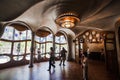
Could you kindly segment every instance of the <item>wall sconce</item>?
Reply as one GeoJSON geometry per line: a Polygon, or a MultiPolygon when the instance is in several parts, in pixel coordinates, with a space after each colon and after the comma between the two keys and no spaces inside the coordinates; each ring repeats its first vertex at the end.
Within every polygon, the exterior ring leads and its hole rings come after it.
{"type": "Polygon", "coordinates": [[[99,31],[91,30],[89,31],[84,32],[82,36],[84,40],[84,41],[92,43],[96,43],[103,42],[105,35],[105,33],[99,31]]]}
{"type": "Polygon", "coordinates": [[[76,26],[76,25],[80,20],[76,14],[69,12],[71,13],[66,13],[62,14],[56,18],[55,22],[60,26],[64,28],[72,28],[76,26]]]}
{"type": "Polygon", "coordinates": [[[96,33],[96,31],[92,31],[92,35],[95,35],[96,33]]]}

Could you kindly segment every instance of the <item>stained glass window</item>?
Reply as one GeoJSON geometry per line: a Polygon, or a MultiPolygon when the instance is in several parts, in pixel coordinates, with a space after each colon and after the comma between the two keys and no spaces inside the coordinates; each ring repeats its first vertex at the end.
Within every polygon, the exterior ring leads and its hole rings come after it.
{"type": "Polygon", "coordinates": [[[10,54],[11,52],[11,47],[12,43],[10,42],[0,41],[0,54],[10,54]]]}
{"type": "Polygon", "coordinates": [[[1,38],[9,40],[13,40],[13,34],[14,28],[9,26],[7,26],[7,28],[6,26],[3,34],[1,38]]]}
{"type": "Polygon", "coordinates": [[[48,41],[53,41],[53,35],[51,34],[47,36],[46,39],[48,41]]]}
{"type": "Polygon", "coordinates": [[[14,55],[18,55],[26,53],[25,52],[25,42],[15,42],[14,44],[13,53],[14,55]]]}

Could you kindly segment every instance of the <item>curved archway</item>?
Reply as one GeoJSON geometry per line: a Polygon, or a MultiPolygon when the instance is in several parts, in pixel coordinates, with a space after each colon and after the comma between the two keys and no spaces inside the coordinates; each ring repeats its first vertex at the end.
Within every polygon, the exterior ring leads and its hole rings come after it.
{"type": "Polygon", "coordinates": [[[55,52],[58,53],[57,57],[60,58],[59,52],[63,49],[61,48],[64,47],[67,51],[68,55],[67,53],[67,58],[69,53],[68,50],[69,50],[68,45],[68,40],[67,33],[61,30],[59,30],[55,35],[55,52]]]}
{"type": "Polygon", "coordinates": [[[36,57],[35,55],[37,61],[39,62],[41,60],[48,60],[49,56],[50,57],[49,53],[50,51],[50,47],[53,47],[54,45],[54,35],[53,31],[49,28],[45,26],[41,27],[35,32],[35,40],[36,52],[35,50],[36,54],[35,52],[36,57]],[[40,52],[41,53],[38,52],[39,50],[40,52]]]}
{"type": "MultiPolygon", "coordinates": [[[[2,54],[9,57],[10,58],[10,62],[6,62],[3,64],[6,64],[1,67],[6,67],[7,64],[7,67],[16,66],[19,64],[19,65],[22,64],[27,64],[23,61],[25,61],[24,57],[26,56],[27,43],[28,39],[27,35],[29,31],[27,30],[30,30],[30,33],[32,30],[29,25],[28,25],[25,23],[21,21],[13,21],[15,22],[10,22],[3,24],[4,29],[2,37],[1,36],[0,42],[2,46],[0,46],[2,50],[2,51],[0,51],[1,52],[2,52],[2,54]],[[11,64],[13,63],[15,62],[15,64],[11,64]]],[[[29,34],[31,35],[33,34],[29,34]]],[[[30,42],[30,39],[29,40],[30,42]]]]}
{"type": "Polygon", "coordinates": [[[37,32],[39,30],[44,30],[48,31],[53,34],[55,33],[52,31],[53,30],[48,27],[44,26],[41,27],[37,29],[38,30],[34,32],[37,32]]]}
{"type": "Polygon", "coordinates": [[[4,27],[12,25],[20,25],[25,27],[31,30],[32,31],[33,31],[31,27],[26,23],[22,21],[16,21],[12,22],[9,22],[4,24],[3,27],[4,27]]]}
{"type": "Polygon", "coordinates": [[[66,35],[67,35],[66,38],[67,36],[68,49],[68,57],[67,58],[69,59],[66,59],[70,61],[75,59],[75,52],[73,40],[75,38],[75,34],[72,30],[64,28],[62,28],[57,31],[59,32],[60,31],[66,35]]]}

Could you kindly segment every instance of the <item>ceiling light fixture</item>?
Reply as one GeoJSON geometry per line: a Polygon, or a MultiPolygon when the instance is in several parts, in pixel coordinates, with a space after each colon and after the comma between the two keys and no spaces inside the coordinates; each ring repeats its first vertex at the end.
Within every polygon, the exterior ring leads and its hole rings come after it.
{"type": "Polygon", "coordinates": [[[72,28],[76,26],[76,25],[80,20],[76,14],[72,13],[66,13],[62,14],[56,18],[55,22],[60,26],[64,28],[72,28]]]}

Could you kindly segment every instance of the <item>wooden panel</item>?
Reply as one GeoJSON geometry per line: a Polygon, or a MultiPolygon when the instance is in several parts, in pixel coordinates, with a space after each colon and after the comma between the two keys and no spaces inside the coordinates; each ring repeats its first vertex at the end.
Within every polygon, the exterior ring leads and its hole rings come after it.
{"type": "Polygon", "coordinates": [[[105,47],[106,51],[105,49],[106,53],[106,64],[107,68],[109,71],[114,73],[117,74],[118,70],[117,58],[116,47],[115,43],[116,45],[115,41],[115,37],[114,33],[108,33],[106,36],[105,43],[105,47]]]}

